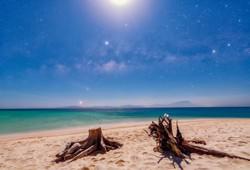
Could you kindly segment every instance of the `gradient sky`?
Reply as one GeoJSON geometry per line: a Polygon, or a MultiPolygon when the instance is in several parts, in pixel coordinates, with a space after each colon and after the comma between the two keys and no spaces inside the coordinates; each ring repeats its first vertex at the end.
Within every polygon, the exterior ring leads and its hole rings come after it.
{"type": "Polygon", "coordinates": [[[130,104],[143,105],[165,104],[185,100],[201,106],[235,106],[250,105],[250,0],[242,0],[128,0],[127,4],[120,5],[111,0],[9,0],[0,2],[0,107],[52,107],[76,105],[86,106],[107,105],[117,106],[130,104]]]}

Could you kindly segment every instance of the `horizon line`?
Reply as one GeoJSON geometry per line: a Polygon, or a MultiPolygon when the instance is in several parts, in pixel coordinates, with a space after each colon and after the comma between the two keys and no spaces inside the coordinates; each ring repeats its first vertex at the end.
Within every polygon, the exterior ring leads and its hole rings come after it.
{"type": "Polygon", "coordinates": [[[226,108],[224,107],[233,108],[238,108],[243,107],[241,108],[246,108],[250,107],[250,105],[245,105],[239,106],[241,105],[235,106],[200,106],[146,106],[140,105],[136,106],[136,105],[134,106],[84,106],[71,106],[53,107],[0,107],[0,110],[15,110],[36,109],[113,109],[111,108],[116,109],[117,108],[124,109],[129,109],[152,108],[187,108],[226,108]]]}

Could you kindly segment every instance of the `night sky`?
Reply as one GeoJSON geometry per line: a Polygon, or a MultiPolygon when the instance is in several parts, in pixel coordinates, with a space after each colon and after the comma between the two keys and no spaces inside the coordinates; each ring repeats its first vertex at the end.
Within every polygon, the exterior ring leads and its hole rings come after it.
{"type": "Polygon", "coordinates": [[[163,105],[180,101],[200,106],[243,106],[250,105],[250,0],[119,0],[2,0],[0,4],[0,107],[54,107],[78,105],[84,106],[157,105],[163,105]]]}

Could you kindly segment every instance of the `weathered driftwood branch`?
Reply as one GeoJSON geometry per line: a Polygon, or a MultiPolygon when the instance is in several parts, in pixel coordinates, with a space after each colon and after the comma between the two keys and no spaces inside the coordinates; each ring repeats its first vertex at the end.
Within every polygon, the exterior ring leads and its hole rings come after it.
{"type": "Polygon", "coordinates": [[[172,129],[172,121],[173,120],[168,117],[159,117],[158,124],[154,122],[153,121],[149,127],[150,132],[148,134],[154,138],[157,144],[156,148],[153,150],[158,151],[162,153],[170,152],[171,153],[177,157],[181,158],[185,158],[191,154],[192,153],[196,153],[201,155],[205,154],[206,155],[211,155],[217,157],[225,157],[241,159],[245,160],[250,161],[250,159],[234,155],[219,151],[208,149],[200,146],[192,145],[191,143],[207,145],[205,141],[194,139],[196,140],[185,140],[183,137],[178,125],[178,121],[176,124],[177,128],[177,132],[175,137],[172,129]]]}
{"type": "Polygon", "coordinates": [[[113,150],[121,147],[123,145],[119,143],[114,141],[112,141],[107,139],[103,136],[101,128],[96,128],[98,129],[90,129],[88,138],[84,140],[76,142],[72,142],[66,145],[66,148],[60,153],[56,155],[57,158],[53,161],[57,162],[55,163],[62,162],[69,160],[73,161],[86,156],[89,155],[99,153],[105,153],[111,150],[113,150]]]}

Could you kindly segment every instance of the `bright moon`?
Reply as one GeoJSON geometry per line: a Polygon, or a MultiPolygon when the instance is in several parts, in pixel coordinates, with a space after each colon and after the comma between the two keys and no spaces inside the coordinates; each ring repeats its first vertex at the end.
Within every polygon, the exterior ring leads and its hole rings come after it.
{"type": "Polygon", "coordinates": [[[128,5],[131,0],[110,0],[110,1],[113,5],[120,6],[124,6],[128,5]]]}

